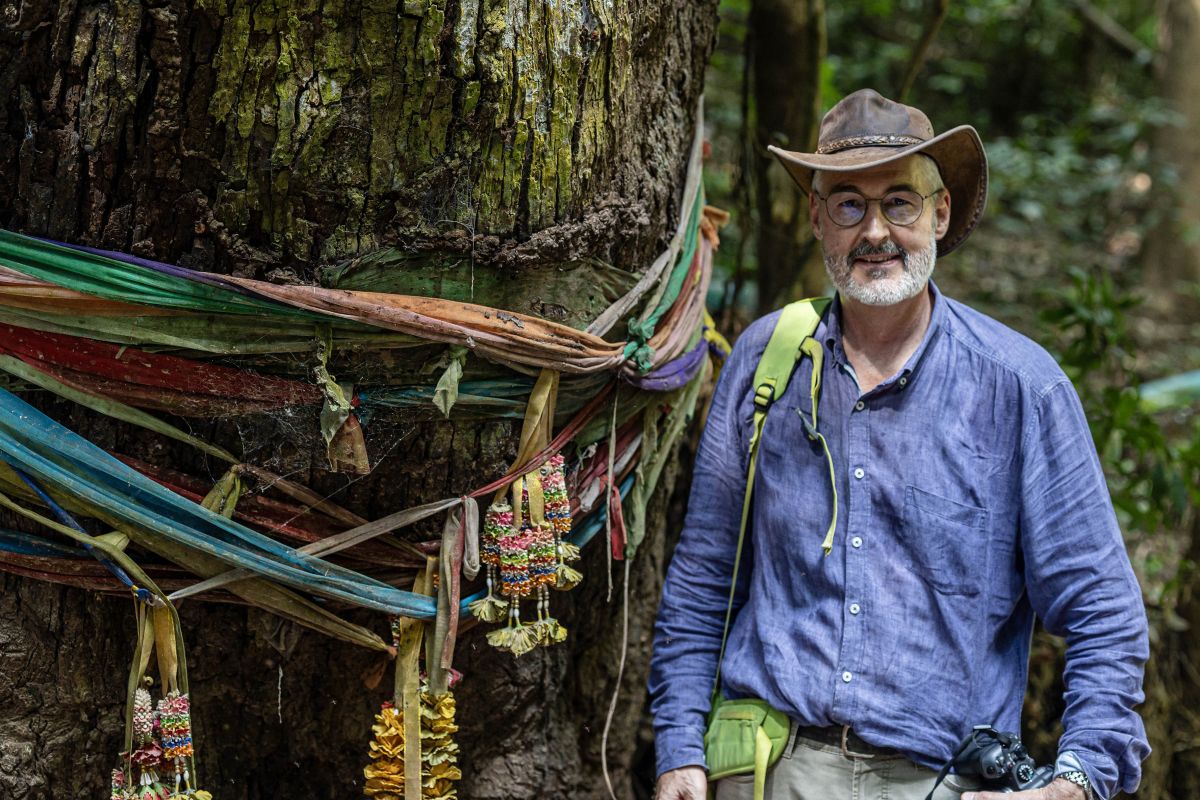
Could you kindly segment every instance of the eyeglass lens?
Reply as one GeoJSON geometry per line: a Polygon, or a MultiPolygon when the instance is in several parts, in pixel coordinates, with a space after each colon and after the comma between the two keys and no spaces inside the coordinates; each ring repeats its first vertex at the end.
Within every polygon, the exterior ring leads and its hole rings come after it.
{"type": "Polygon", "coordinates": [[[904,190],[889,193],[880,199],[873,198],[869,199],[856,192],[850,191],[833,192],[827,199],[827,205],[830,216],[837,225],[850,226],[859,223],[865,216],[869,203],[878,200],[885,217],[892,223],[905,226],[913,223],[920,217],[923,206],[923,197],[915,191],[904,190]]]}

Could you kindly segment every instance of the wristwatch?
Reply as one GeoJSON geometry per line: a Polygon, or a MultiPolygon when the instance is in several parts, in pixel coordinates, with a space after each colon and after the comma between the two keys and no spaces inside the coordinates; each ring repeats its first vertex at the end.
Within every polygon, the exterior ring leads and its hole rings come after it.
{"type": "Polygon", "coordinates": [[[1063,779],[1073,783],[1083,788],[1085,796],[1088,800],[1095,800],[1089,779],[1084,771],[1075,770],[1058,773],[1055,777],[1063,779]]]}

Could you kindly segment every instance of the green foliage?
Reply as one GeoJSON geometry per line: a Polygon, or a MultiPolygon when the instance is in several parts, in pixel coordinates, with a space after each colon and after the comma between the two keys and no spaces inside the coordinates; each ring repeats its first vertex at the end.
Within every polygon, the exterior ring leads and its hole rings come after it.
{"type": "Polygon", "coordinates": [[[1155,97],[1135,102],[1130,98],[1115,97],[1095,100],[1067,123],[1032,113],[1021,118],[1021,131],[1012,137],[999,137],[988,142],[991,177],[991,215],[1004,232],[1021,235],[1046,227],[1075,242],[1105,242],[1120,233],[1139,237],[1158,222],[1164,199],[1172,183],[1172,176],[1153,159],[1147,143],[1156,127],[1175,123],[1176,117],[1155,97]]]}
{"type": "MultiPolygon", "coordinates": [[[[1134,97],[1151,94],[1151,79],[1145,65],[1123,52],[1115,52],[1111,43],[1085,23],[1076,0],[973,0],[952,3],[908,102],[930,111],[936,124],[969,119],[986,137],[1019,132],[1021,117],[1032,112],[1052,119],[1069,120],[1089,103],[1097,87],[1116,81],[1126,86],[1134,97]]],[[[933,4],[927,0],[872,0],[861,3],[830,4],[828,11],[829,55],[840,95],[866,86],[894,94],[918,40],[932,13],[933,4]]],[[[1151,52],[1157,19],[1154,5],[1133,0],[1096,0],[1093,4],[1136,37],[1151,52]]],[[[839,97],[824,98],[830,106],[839,97]]]]}
{"type": "Polygon", "coordinates": [[[1071,268],[1069,286],[1049,291],[1042,317],[1055,328],[1059,336],[1056,355],[1078,390],[1107,476],[1113,501],[1124,529],[1152,533],[1181,526],[1190,508],[1200,501],[1200,424],[1172,441],[1156,417],[1146,410],[1139,398],[1138,378],[1133,369],[1132,343],[1127,324],[1127,313],[1141,302],[1138,298],[1117,288],[1111,276],[1100,271],[1071,268]]]}
{"type": "Polygon", "coordinates": [[[735,298],[728,295],[737,289],[746,289],[735,304],[745,307],[754,305],[745,295],[753,292],[757,259],[754,250],[754,233],[758,218],[754,211],[751,160],[752,135],[748,129],[747,116],[752,113],[754,101],[747,60],[750,0],[721,0],[717,43],[706,74],[705,95],[706,136],[711,146],[711,156],[705,163],[705,189],[707,202],[731,212],[730,222],[721,229],[721,246],[714,256],[714,278],[710,287],[709,307],[718,311],[735,302],[735,298]]]}

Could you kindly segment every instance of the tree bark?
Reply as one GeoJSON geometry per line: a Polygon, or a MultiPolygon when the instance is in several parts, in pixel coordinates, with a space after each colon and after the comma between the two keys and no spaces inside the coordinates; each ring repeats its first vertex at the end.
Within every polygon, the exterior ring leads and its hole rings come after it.
{"type": "Polygon", "coordinates": [[[808,198],[766,149],[769,143],[792,150],[810,151],[815,147],[821,110],[820,72],[826,49],[824,0],[753,0],[750,18],[752,46],[754,153],[752,157],[756,203],[758,211],[757,252],[758,314],[766,313],[787,301],[821,293],[826,281],[819,252],[808,225],[808,198]]]}
{"type": "MultiPolygon", "coordinates": [[[[466,287],[506,285],[523,312],[578,320],[594,298],[561,292],[548,304],[546,277],[570,266],[586,286],[590,269],[640,272],[664,246],[681,213],[681,188],[704,71],[716,27],[716,2],[413,0],[402,2],[198,0],[75,2],[25,1],[0,8],[0,184],[0,226],[222,273],[282,281],[331,282],[332,268],[385,246],[405,254],[393,277],[399,286],[437,273],[466,287]]],[[[388,683],[369,691],[359,676],[378,670],[378,657],[308,633],[298,637],[261,611],[184,601],[181,610],[190,666],[198,760],[203,782],[219,799],[348,797],[358,792],[371,723],[388,683]]],[[[478,629],[459,639],[462,798],[603,797],[599,738],[616,677],[621,639],[619,604],[607,602],[603,544],[585,550],[585,584],[555,601],[569,641],[515,660],[489,647],[478,629]]],[[[134,640],[129,602],[0,575],[0,796],[18,799],[101,796],[120,745],[125,679],[134,640]]],[[[368,518],[469,489],[501,474],[514,455],[517,426],[508,422],[436,422],[399,415],[388,422],[399,446],[353,484],[302,459],[298,478],[368,518]]],[[[607,754],[617,796],[628,797],[643,700],[652,622],[664,565],[665,484],[653,500],[647,541],[631,566],[629,652],[607,754]]],[[[92,439],[198,475],[221,472],[203,459],[67,405],[40,398],[48,413],[92,439]]],[[[273,440],[268,421],[213,421],[196,432],[228,447],[273,440]]],[[[364,612],[353,617],[383,633],[387,622],[364,612]]]]}
{"type": "Polygon", "coordinates": [[[1200,147],[1194,133],[1200,123],[1200,85],[1196,77],[1200,72],[1200,3],[1195,0],[1166,0],[1160,26],[1160,40],[1163,59],[1159,67],[1159,94],[1167,99],[1178,116],[1178,123],[1161,128],[1156,138],[1157,156],[1177,170],[1177,183],[1171,190],[1164,223],[1149,236],[1143,262],[1148,283],[1160,290],[1160,299],[1193,296],[1200,279],[1200,147]]]}

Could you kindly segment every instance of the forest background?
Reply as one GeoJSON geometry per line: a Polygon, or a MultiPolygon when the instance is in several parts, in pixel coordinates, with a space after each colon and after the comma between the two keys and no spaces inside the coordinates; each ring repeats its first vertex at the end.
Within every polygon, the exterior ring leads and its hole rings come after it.
{"type": "MultiPolygon", "coordinates": [[[[966,122],[980,130],[990,161],[989,209],[968,244],[938,264],[935,279],[943,290],[1037,340],[1055,354],[1080,391],[1149,612],[1153,646],[1142,710],[1154,750],[1138,798],[1200,797],[1200,639],[1200,518],[1200,421],[1196,416],[1200,361],[1200,164],[1198,160],[1200,9],[1193,1],[1084,0],[869,0],[859,3],[722,0],[719,39],[707,73],[706,104],[712,155],[706,169],[709,201],[733,212],[716,260],[725,282],[714,279],[713,313],[728,330],[788,300],[827,291],[827,282],[807,226],[807,204],[764,148],[812,149],[820,115],[847,93],[866,86],[925,110],[938,132],[966,122]]],[[[1063,642],[1039,630],[1034,643],[1023,733],[1037,758],[1051,761],[1060,729],[1063,642]]]]}

